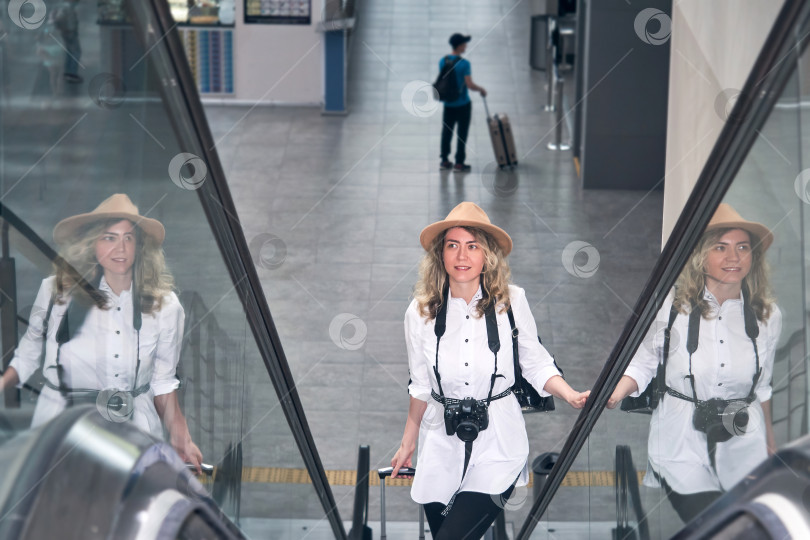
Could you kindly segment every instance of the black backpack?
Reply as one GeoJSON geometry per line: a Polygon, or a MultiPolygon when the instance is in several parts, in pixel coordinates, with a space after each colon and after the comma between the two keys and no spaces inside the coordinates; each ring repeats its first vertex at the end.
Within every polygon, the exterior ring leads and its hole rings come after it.
{"type": "Polygon", "coordinates": [[[439,100],[445,102],[452,102],[458,100],[461,94],[461,89],[454,69],[461,59],[461,56],[454,59],[450,56],[446,56],[443,66],[433,86],[437,92],[439,100]]]}

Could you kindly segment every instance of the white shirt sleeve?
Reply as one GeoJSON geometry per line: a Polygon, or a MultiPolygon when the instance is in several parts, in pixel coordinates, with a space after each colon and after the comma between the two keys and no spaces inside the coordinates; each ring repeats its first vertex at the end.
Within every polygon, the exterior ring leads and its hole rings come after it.
{"type": "Polygon", "coordinates": [[[404,323],[405,331],[405,336],[409,365],[410,382],[408,388],[409,393],[412,397],[429,402],[431,394],[431,386],[427,363],[422,352],[421,333],[425,330],[419,326],[426,324],[418,312],[417,303],[414,299],[407,310],[404,323]]]}
{"type": "Polygon", "coordinates": [[[510,300],[518,333],[518,341],[519,361],[523,377],[537,390],[541,397],[546,397],[552,394],[544,390],[544,386],[550,378],[556,375],[561,375],[554,364],[554,360],[548,352],[540,343],[537,336],[537,326],[524,292],[522,288],[512,285],[510,289],[510,300]]]}
{"type": "MultiPolygon", "coordinates": [[[[772,378],[775,355],[782,327],[782,316],[781,311],[778,307],[774,305],[773,311],[766,325],[764,325],[764,333],[767,340],[767,354],[761,360],[762,373],[757,385],[756,392],[757,399],[762,403],[771,399],[772,395],[772,378]]],[[[759,327],[763,330],[763,324],[759,327]]]]}
{"type": "MultiPolygon", "coordinates": [[[[668,324],[673,297],[671,292],[653,321],[624,374],[637,382],[638,390],[628,396],[633,397],[639,397],[644,391],[656,375],[663,353],[663,333],[668,324]]],[[[673,333],[670,345],[671,349],[677,348],[679,338],[673,333]]]]}
{"type": "MultiPolygon", "coordinates": [[[[43,280],[29,316],[29,325],[27,330],[21,338],[10,365],[17,371],[20,382],[19,386],[26,382],[40,366],[43,347],[44,318],[47,312],[55,280],[54,275],[43,280]]],[[[56,329],[49,329],[49,333],[53,333],[56,329]]]]}
{"type": "Polygon", "coordinates": [[[179,381],[176,376],[176,367],[179,362],[184,330],[184,321],[185,317],[183,308],[175,294],[171,293],[165,300],[161,310],[157,315],[160,321],[160,327],[153,368],[152,378],[150,384],[155,396],[171,393],[179,387],[179,381]]]}

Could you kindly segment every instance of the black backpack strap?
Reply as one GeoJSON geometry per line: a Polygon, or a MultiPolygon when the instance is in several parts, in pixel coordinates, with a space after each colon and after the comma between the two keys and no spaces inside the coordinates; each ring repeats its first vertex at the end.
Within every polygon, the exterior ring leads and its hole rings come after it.
{"type": "Polygon", "coordinates": [[[666,368],[670,351],[671,333],[672,328],[679,312],[673,304],[671,307],[667,326],[664,332],[664,340],[662,358],[662,362],[660,366],[660,371],[656,376],[656,391],[659,400],[669,389],[666,385],[666,368]]]}
{"type": "Polygon", "coordinates": [[[42,336],[43,338],[41,356],[41,364],[40,368],[43,369],[44,367],[47,339],[48,330],[49,326],[49,322],[55,302],[55,295],[52,293],[43,323],[43,329],[42,336]]]}
{"type": "Polygon", "coordinates": [[[439,389],[440,396],[444,397],[444,396],[441,384],[441,379],[438,368],[439,343],[446,330],[446,324],[447,306],[449,298],[449,282],[444,285],[442,296],[442,301],[437,310],[434,327],[434,333],[436,336],[436,350],[434,372],[439,389]]]}
{"type": "Polygon", "coordinates": [[[497,326],[496,316],[494,306],[490,306],[490,308],[485,311],[485,316],[487,332],[488,344],[489,349],[496,355],[500,348],[500,343],[497,326]]]}
{"type": "Polygon", "coordinates": [[[690,310],[686,345],[689,356],[689,374],[687,377],[690,381],[694,400],[697,404],[698,399],[696,393],[696,389],[695,378],[692,369],[692,355],[697,350],[699,342],[699,338],[700,322],[702,315],[697,303],[693,302],[690,310]]]}
{"type": "Polygon", "coordinates": [[[759,328],[757,318],[750,304],[750,294],[745,284],[742,288],[744,322],[746,334],[752,342],[755,354],[756,366],[751,389],[746,400],[750,405],[756,398],[756,387],[760,379],[762,370],[759,357],[758,350],[757,339],[759,335],[759,328]]]}
{"type": "Polygon", "coordinates": [[[498,332],[494,300],[487,310],[485,310],[485,317],[486,323],[488,344],[489,348],[494,354],[494,370],[491,376],[491,382],[486,404],[489,405],[492,399],[492,394],[496,378],[505,376],[497,374],[497,354],[500,348],[500,342],[498,332]]]}
{"type": "Polygon", "coordinates": [[[515,381],[519,383],[522,373],[519,361],[518,340],[519,332],[516,326],[514,315],[510,304],[507,310],[507,315],[510,323],[512,339],[513,349],[514,373],[515,381]]]}

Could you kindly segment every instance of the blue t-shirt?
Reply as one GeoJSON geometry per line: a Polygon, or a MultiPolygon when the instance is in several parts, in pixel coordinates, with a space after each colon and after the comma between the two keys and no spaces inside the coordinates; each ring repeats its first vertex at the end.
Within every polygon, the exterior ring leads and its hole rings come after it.
{"type": "MultiPolygon", "coordinates": [[[[456,107],[465,105],[470,103],[470,99],[467,87],[465,81],[465,76],[471,75],[471,65],[469,61],[463,58],[456,63],[454,70],[460,90],[460,97],[456,100],[452,102],[446,102],[445,107],[456,107]]],[[[439,63],[440,72],[444,65],[446,57],[442,57],[439,63]]],[[[448,55],[453,59],[457,57],[457,55],[448,55]]]]}

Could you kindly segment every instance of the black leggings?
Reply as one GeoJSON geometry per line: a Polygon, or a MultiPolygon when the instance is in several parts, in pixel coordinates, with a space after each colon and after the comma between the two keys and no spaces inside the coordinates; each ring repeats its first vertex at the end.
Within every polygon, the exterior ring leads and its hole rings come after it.
{"type": "Polygon", "coordinates": [[[710,491],[687,494],[681,494],[674,491],[662,477],[661,483],[670,502],[684,523],[688,523],[723,494],[719,491],[710,491]]]}
{"type": "Polygon", "coordinates": [[[503,494],[497,495],[475,492],[461,492],[457,494],[450,511],[446,517],[441,514],[447,505],[437,502],[430,503],[423,505],[433,540],[476,540],[480,539],[502,511],[505,503],[511,495],[515,486],[510,486],[503,494]]]}

